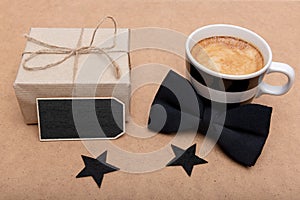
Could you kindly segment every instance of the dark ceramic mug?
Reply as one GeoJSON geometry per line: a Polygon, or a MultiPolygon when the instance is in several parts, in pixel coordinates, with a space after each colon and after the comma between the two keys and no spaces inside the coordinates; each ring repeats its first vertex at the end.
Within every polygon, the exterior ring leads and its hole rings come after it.
{"type": "Polygon", "coordinates": [[[232,104],[248,103],[263,94],[282,95],[289,91],[294,81],[295,74],[293,68],[286,64],[272,61],[272,52],[266,41],[259,35],[247,29],[233,25],[221,24],[216,24],[214,25],[209,25],[198,29],[191,33],[187,39],[185,48],[187,59],[187,67],[190,77],[191,82],[199,94],[209,100],[221,103],[232,104]],[[250,74],[242,75],[232,75],[219,73],[211,70],[203,66],[196,61],[191,54],[191,50],[194,45],[201,40],[207,38],[214,36],[229,36],[239,38],[253,44],[261,53],[264,59],[264,67],[258,71],[250,74]],[[273,72],[277,72],[282,73],[287,76],[288,79],[287,83],[281,86],[273,86],[262,81],[265,75],[273,72]]]}

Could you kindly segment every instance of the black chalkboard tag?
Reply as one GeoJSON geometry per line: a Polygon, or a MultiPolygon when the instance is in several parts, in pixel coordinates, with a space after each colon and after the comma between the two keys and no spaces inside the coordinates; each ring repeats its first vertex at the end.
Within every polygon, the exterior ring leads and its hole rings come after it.
{"type": "Polygon", "coordinates": [[[124,103],[117,99],[112,97],[97,97],[93,98],[79,97],[69,98],[37,98],[37,110],[39,131],[40,141],[71,140],[83,140],[106,139],[116,139],[125,133],[125,107],[124,103]]]}

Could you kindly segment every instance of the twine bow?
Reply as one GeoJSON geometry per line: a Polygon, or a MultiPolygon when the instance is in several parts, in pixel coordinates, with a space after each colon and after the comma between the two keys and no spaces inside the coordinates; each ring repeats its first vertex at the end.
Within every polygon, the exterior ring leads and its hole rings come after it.
{"type": "Polygon", "coordinates": [[[25,37],[29,41],[41,46],[46,47],[46,49],[43,49],[32,52],[24,52],[24,54],[30,54],[30,56],[24,60],[22,65],[25,70],[34,71],[44,70],[50,68],[54,67],[64,62],[73,56],[75,56],[74,62],[73,73],[73,82],[75,80],[78,68],[78,59],[79,55],[84,54],[89,54],[94,53],[99,54],[103,54],[109,59],[115,70],[115,75],[118,80],[120,77],[120,70],[119,66],[112,58],[108,53],[115,52],[126,52],[119,50],[112,50],[116,45],[117,24],[115,19],[111,16],[105,16],[98,24],[94,30],[90,42],[89,46],[81,46],[84,29],[82,27],[80,34],[76,47],[77,48],[71,48],[54,45],[41,41],[26,34],[25,37]],[[113,44],[108,47],[101,48],[93,46],[94,41],[96,33],[105,20],[109,19],[113,22],[114,26],[114,33],[113,44]],[[66,54],[66,56],[59,60],[49,64],[40,66],[29,66],[27,65],[29,61],[38,55],[42,54],[66,54]]]}

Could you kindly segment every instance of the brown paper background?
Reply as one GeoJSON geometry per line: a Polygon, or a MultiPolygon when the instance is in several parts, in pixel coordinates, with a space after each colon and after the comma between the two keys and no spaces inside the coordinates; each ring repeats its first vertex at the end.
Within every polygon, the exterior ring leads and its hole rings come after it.
{"type": "MultiPolygon", "coordinates": [[[[37,1],[31,0],[21,1],[1,0],[0,5],[0,88],[0,142],[1,148],[0,175],[0,199],[190,199],[300,199],[300,136],[299,132],[300,112],[300,83],[298,78],[300,58],[300,2],[219,2],[175,1],[101,1],[37,1]],[[254,167],[247,169],[233,162],[216,147],[205,159],[210,163],[194,167],[193,175],[189,178],[181,167],[171,167],[149,173],[139,174],[116,172],[106,175],[100,190],[91,178],[74,179],[76,175],[84,167],[80,154],[90,155],[80,141],[42,143],[38,141],[38,126],[28,126],[24,124],[12,87],[26,41],[21,35],[28,32],[31,27],[94,27],[98,19],[107,14],[114,15],[117,19],[120,27],[131,28],[150,26],[169,28],[188,34],[198,27],[213,23],[229,23],[247,27],[262,35],[269,43],[273,51],[274,60],[285,62],[293,66],[296,72],[296,80],[293,88],[288,94],[279,97],[271,96],[264,96],[254,101],[274,108],[272,119],[270,134],[262,154],[254,167]]],[[[148,152],[164,146],[172,136],[157,135],[149,139],[140,139],[125,135],[114,143],[121,148],[134,152],[148,152]]],[[[150,104],[157,87],[149,86],[137,90],[132,99],[132,116],[138,124],[146,124],[150,104]]],[[[161,55],[157,52],[137,52],[132,54],[132,62],[133,68],[145,63],[154,62],[168,64],[180,73],[184,72],[184,60],[161,55]]],[[[281,76],[274,74],[266,79],[271,83],[283,83],[285,79],[281,76]]],[[[203,140],[203,136],[198,136],[195,141],[200,145],[203,140]]]]}

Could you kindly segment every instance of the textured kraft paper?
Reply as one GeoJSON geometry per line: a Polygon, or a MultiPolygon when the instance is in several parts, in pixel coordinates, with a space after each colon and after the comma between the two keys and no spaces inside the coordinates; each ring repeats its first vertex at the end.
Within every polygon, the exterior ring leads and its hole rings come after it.
{"type": "MultiPolygon", "coordinates": [[[[110,52],[109,55],[119,64],[121,76],[120,79],[115,78],[114,68],[103,54],[99,55],[91,54],[79,55],[78,68],[75,81],[73,82],[74,56],[60,64],[51,68],[35,71],[25,70],[22,65],[25,59],[29,57],[31,53],[24,53],[14,85],[15,92],[26,124],[33,124],[37,123],[36,105],[36,98],[57,97],[107,97],[114,96],[126,104],[126,115],[128,115],[129,109],[130,80],[129,57],[129,29],[117,29],[116,46],[110,50],[122,52],[110,52]]],[[[30,32],[30,36],[47,43],[70,48],[75,48],[79,39],[81,29],[77,28],[31,28],[30,32]]],[[[97,31],[93,45],[102,48],[113,45],[113,39],[114,29],[105,28],[101,28],[97,31]]],[[[49,54],[43,54],[35,57],[27,62],[27,65],[31,67],[45,65],[56,61],[67,55],[63,54],[57,55],[49,54]]],[[[82,37],[81,47],[89,45],[92,35],[94,29],[89,29],[85,28],[82,37]]],[[[29,41],[28,41],[24,52],[33,52],[45,48],[29,41]]]]}
{"type": "MultiPolygon", "coordinates": [[[[85,199],[98,200],[146,200],[150,199],[207,200],[240,200],[298,200],[300,196],[300,92],[300,37],[300,2],[279,1],[243,2],[232,1],[162,0],[147,1],[143,0],[94,1],[78,0],[28,0],[24,1],[0,0],[0,7],[0,63],[0,142],[1,146],[0,179],[0,199],[10,200],[19,199],[39,200],[43,199],[56,200],[80,200],[85,199]],[[294,85],[288,93],[282,96],[263,95],[253,102],[273,107],[273,112],[269,136],[261,155],[254,167],[247,169],[230,160],[217,145],[205,158],[209,164],[195,166],[190,178],[181,167],[166,167],[153,172],[137,173],[130,173],[122,170],[105,175],[100,190],[91,177],[76,179],[75,177],[84,167],[81,154],[95,158],[105,151],[93,155],[85,144],[79,141],[40,143],[38,137],[38,127],[25,125],[12,86],[17,75],[21,55],[27,42],[21,34],[28,33],[29,27],[93,27],[105,15],[113,15],[118,22],[118,27],[129,27],[131,31],[131,45],[137,39],[133,32],[144,27],[159,27],[176,32],[186,37],[197,28],[210,24],[225,23],[242,26],[252,30],[259,34],[268,42],[272,49],[274,61],[287,63],[295,69],[296,77],[294,85]]],[[[131,120],[126,125],[126,134],[111,143],[115,148],[139,154],[145,154],[158,150],[167,146],[172,154],[170,143],[175,135],[157,134],[147,138],[138,137],[141,132],[129,130],[128,126],[132,124],[146,125],[150,106],[159,85],[149,85],[136,90],[131,97],[131,120]]],[[[131,53],[131,87],[136,87],[141,78],[136,75],[136,70],[149,63],[157,63],[169,66],[183,75],[185,71],[185,60],[164,52],[144,50],[131,53]]],[[[269,84],[283,84],[287,79],[283,76],[275,73],[265,77],[269,84]]],[[[193,142],[197,144],[196,155],[199,155],[199,149],[204,140],[204,136],[198,135],[193,142]]],[[[112,164],[112,151],[108,151],[107,162],[112,164]]],[[[146,158],[137,168],[150,162],[146,158]]],[[[109,22],[102,27],[112,27],[109,22]]],[[[155,160],[163,160],[158,155],[155,160]]],[[[157,74],[153,72],[149,76],[157,74]]]]}

